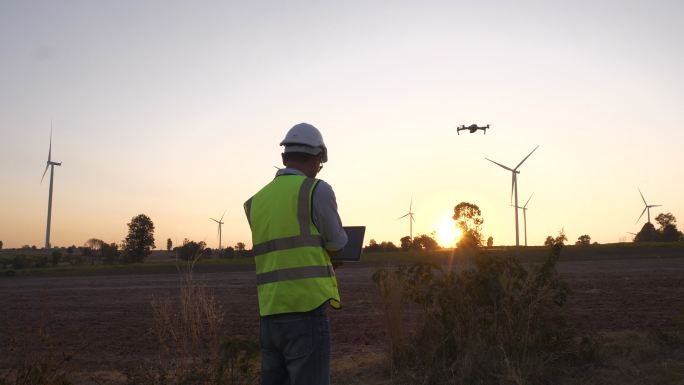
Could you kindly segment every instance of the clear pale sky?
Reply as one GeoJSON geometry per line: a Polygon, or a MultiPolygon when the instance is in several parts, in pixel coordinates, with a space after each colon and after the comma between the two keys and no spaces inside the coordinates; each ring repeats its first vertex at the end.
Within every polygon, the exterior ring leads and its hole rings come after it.
{"type": "Polygon", "coordinates": [[[320,127],[329,148],[329,161],[318,176],[333,185],[344,225],[367,225],[366,239],[397,242],[408,233],[408,221],[396,219],[406,213],[412,196],[415,215],[414,235],[434,231],[461,200],[479,204],[484,217],[483,236],[493,236],[495,245],[515,243],[513,208],[509,207],[511,175],[483,158],[487,157],[512,167],[537,145],[541,146],[522,166],[518,180],[521,205],[534,192],[528,207],[528,243],[536,246],[563,227],[571,242],[584,233],[602,244],[628,239],[646,222],[634,223],[643,209],[638,187],[650,203],[663,205],[651,213],[670,212],[684,221],[683,145],[684,141],[684,3],[680,1],[420,1],[213,1],[1,1],[0,5],[0,238],[6,247],[44,244],[49,178],[40,183],[47,156],[51,119],[54,125],[52,156],[64,165],[55,168],[52,243],[57,246],[81,245],[91,237],[121,243],[131,217],[144,212],[155,222],[157,246],[164,249],[167,237],[179,245],[183,238],[204,241],[217,248],[216,225],[210,219],[226,211],[223,244],[251,243],[241,204],[274,176],[274,165],[280,165],[280,141],[289,127],[303,121],[320,127]],[[458,124],[492,124],[486,134],[455,133],[458,124]]]}

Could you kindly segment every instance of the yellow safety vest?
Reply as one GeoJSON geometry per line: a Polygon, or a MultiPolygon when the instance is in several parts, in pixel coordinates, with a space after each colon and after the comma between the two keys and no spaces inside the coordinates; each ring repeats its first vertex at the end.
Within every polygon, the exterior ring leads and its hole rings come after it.
{"type": "Polygon", "coordinates": [[[294,312],[307,312],[315,309],[327,301],[335,308],[340,308],[340,299],[335,275],[328,255],[324,247],[324,241],[313,222],[311,213],[313,191],[319,180],[298,175],[282,175],[277,177],[246,202],[244,207],[252,232],[253,252],[255,260],[259,309],[261,316],[294,312]]]}

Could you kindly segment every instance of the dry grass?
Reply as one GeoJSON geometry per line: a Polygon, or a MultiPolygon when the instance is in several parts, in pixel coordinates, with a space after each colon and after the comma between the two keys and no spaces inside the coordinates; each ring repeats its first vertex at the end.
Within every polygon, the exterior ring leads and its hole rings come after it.
{"type": "Polygon", "coordinates": [[[160,349],[157,365],[142,365],[127,370],[127,385],[142,384],[164,385],[169,384],[184,384],[247,385],[255,383],[258,376],[257,367],[258,346],[255,341],[237,336],[226,337],[224,326],[224,311],[214,294],[204,283],[194,278],[193,269],[199,257],[197,256],[189,261],[177,264],[180,278],[178,297],[154,298],[151,302],[153,317],[153,327],[160,349]]]}
{"type": "Polygon", "coordinates": [[[436,265],[421,264],[393,269],[381,269],[375,276],[383,301],[388,339],[390,368],[392,373],[391,384],[543,384],[564,370],[568,363],[577,359],[579,351],[574,332],[566,323],[561,308],[569,292],[555,271],[555,263],[560,252],[558,246],[543,264],[528,272],[516,259],[475,258],[472,269],[445,271],[436,265]],[[414,323],[406,324],[402,313],[409,303],[422,307],[421,316],[412,318],[414,323]]]}

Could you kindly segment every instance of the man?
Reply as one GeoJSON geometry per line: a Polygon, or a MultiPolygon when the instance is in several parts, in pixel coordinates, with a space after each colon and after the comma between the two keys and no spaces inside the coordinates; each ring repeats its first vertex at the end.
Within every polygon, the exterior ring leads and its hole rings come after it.
{"type": "Polygon", "coordinates": [[[333,190],[326,182],[315,178],[327,159],[327,148],[318,129],[306,122],[291,127],[280,145],[285,147],[281,157],[285,168],[278,170],[274,179],[245,203],[245,211],[252,231],[253,251],[255,257],[260,318],[260,339],[262,358],[262,385],[327,385],[330,381],[330,335],[327,314],[328,303],[334,308],[340,308],[340,299],[335,274],[329,257],[340,251],[346,244],[348,238],[342,227],[333,190]]]}

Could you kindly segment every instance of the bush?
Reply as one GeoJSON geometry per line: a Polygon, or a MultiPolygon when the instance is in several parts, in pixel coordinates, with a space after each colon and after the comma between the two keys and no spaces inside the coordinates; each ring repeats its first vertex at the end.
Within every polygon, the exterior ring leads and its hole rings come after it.
{"type": "Polygon", "coordinates": [[[546,262],[529,271],[515,258],[480,257],[476,259],[473,268],[456,271],[446,271],[435,265],[421,264],[377,271],[373,277],[381,292],[387,322],[391,370],[400,383],[445,384],[546,384],[565,364],[579,356],[574,330],[569,327],[561,310],[569,293],[567,286],[560,280],[555,267],[562,245],[553,246],[546,262]],[[410,305],[419,307],[418,315],[410,325],[404,310],[410,305]]]}

